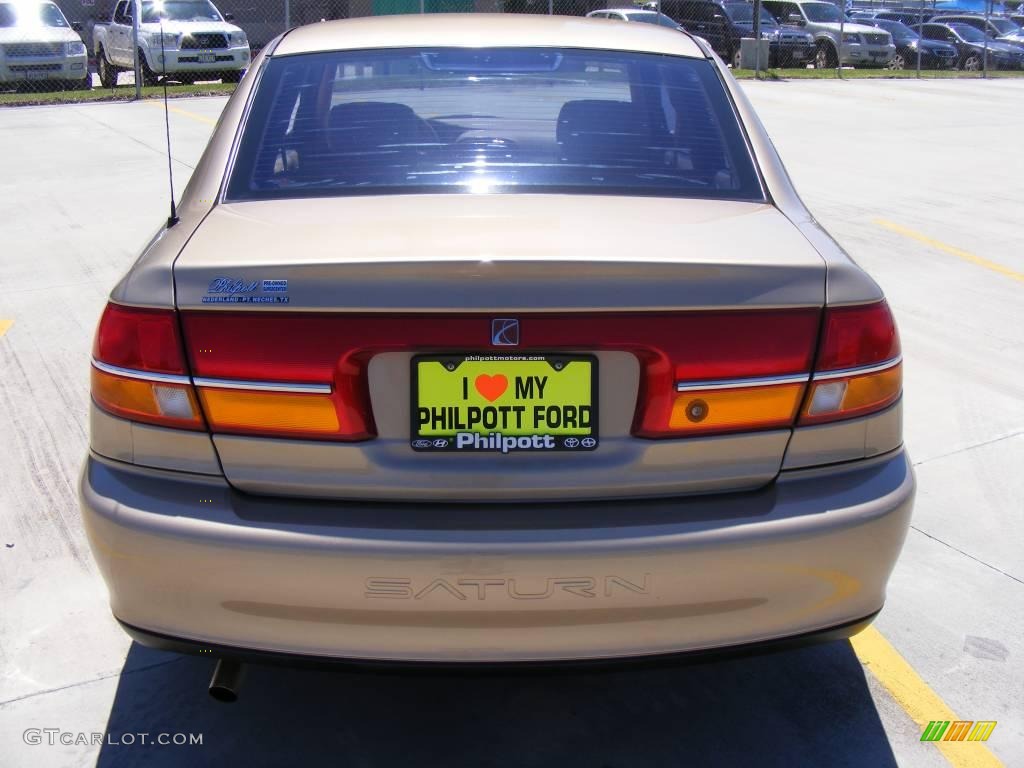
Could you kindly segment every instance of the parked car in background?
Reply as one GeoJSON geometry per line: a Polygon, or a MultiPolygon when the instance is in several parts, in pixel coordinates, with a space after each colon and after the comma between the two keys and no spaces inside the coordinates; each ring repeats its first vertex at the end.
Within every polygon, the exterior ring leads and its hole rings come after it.
{"type": "Polygon", "coordinates": [[[743,35],[743,30],[734,24],[721,5],[713,0],[661,0],[660,5],[661,12],[667,15],[687,31],[707,41],[713,50],[726,62],[733,62],[740,49],[740,40],[743,35]]]}
{"type": "Polygon", "coordinates": [[[653,24],[668,27],[674,29],[680,29],[680,25],[666,15],[653,10],[632,7],[630,8],[616,8],[595,10],[585,14],[589,18],[600,18],[653,24]]]}
{"type": "Polygon", "coordinates": [[[972,26],[964,24],[950,24],[928,23],[920,26],[921,35],[926,39],[948,42],[956,47],[959,55],[958,64],[961,69],[969,71],[979,71],[986,65],[985,53],[987,49],[987,64],[989,68],[1008,69],[1017,69],[1024,68],[1024,50],[1011,44],[997,41],[972,26]]]}
{"type": "Polygon", "coordinates": [[[845,22],[843,14],[835,4],[818,0],[763,0],[763,7],[781,24],[796,24],[815,36],[815,66],[819,68],[830,68],[839,65],[870,66],[887,66],[894,56],[896,49],[888,32],[872,26],[850,22],[842,24],[842,42],[840,38],[841,23],[845,22]]]}
{"type": "MultiPolygon", "coordinates": [[[[203,79],[220,79],[226,82],[238,82],[250,63],[250,49],[246,35],[240,28],[230,23],[209,0],[143,0],[138,39],[138,52],[145,84],[152,85],[162,76],[182,82],[192,82],[203,79]]],[[[134,70],[133,29],[133,11],[136,0],[120,0],[115,6],[110,24],[96,24],[93,30],[93,43],[98,72],[104,87],[115,87],[119,70],[134,70]]]]}
{"type": "Polygon", "coordinates": [[[935,22],[945,24],[966,24],[979,30],[1000,41],[1024,47],[1024,30],[1017,24],[1007,18],[993,17],[986,18],[979,15],[944,15],[931,19],[935,22]]]}
{"type": "MultiPolygon", "coordinates": [[[[802,66],[813,61],[815,50],[815,43],[813,35],[794,25],[780,25],[769,12],[762,8],[760,22],[760,39],[769,41],[769,57],[768,66],[773,67],[802,66]]],[[[752,37],[754,24],[753,5],[746,2],[725,3],[723,8],[734,26],[740,31],[741,37],[752,37]]],[[[735,69],[739,66],[739,51],[737,50],[731,63],[735,69]]]]}
{"type": "Polygon", "coordinates": [[[898,21],[910,27],[928,22],[935,14],[933,9],[924,10],[908,9],[883,9],[874,10],[854,9],[848,13],[848,17],[854,20],[871,18],[892,21],[898,21]]]}
{"type": "Polygon", "coordinates": [[[29,84],[35,89],[65,88],[88,89],[91,85],[86,47],[78,33],[80,25],[71,26],[57,5],[47,1],[18,0],[17,2],[0,2],[0,87],[29,84]]]}
{"type": "Polygon", "coordinates": [[[946,42],[922,39],[918,33],[901,22],[875,18],[862,20],[863,23],[883,29],[890,33],[896,46],[896,52],[888,67],[895,70],[900,70],[917,67],[919,54],[921,69],[944,69],[955,68],[958,64],[958,52],[955,46],[946,42]]]}

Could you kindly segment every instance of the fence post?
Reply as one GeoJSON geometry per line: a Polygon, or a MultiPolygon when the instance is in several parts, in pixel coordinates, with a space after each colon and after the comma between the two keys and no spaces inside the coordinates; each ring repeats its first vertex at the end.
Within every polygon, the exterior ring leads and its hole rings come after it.
{"type": "Polygon", "coordinates": [[[135,86],[135,97],[138,101],[142,99],[142,64],[138,55],[139,49],[139,29],[141,8],[141,4],[140,0],[133,0],[132,38],[135,86]]]}
{"type": "Polygon", "coordinates": [[[284,0],[284,27],[286,32],[290,27],[290,0],[284,0]]]}
{"type": "Polygon", "coordinates": [[[548,15],[553,15],[553,0],[548,0],[548,15]]]}
{"type": "Polygon", "coordinates": [[[761,59],[760,55],[761,45],[761,29],[760,24],[761,0],[754,0],[753,7],[753,35],[755,42],[755,80],[760,80],[761,59]]]}
{"type": "Polygon", "coordinates": [[[845,12],[841,12],[841,16],[839,34],[839,40],[837,46],[837,78],[842,79],[842,50],[845,33],[845,12]]]}
{"type": "Polygon", "coordinates": [[[988,48],[987,43],[989,34],[990,12],[992,3],[991,0],[986,0],[985,5],[985,10],[984,14],[985,24],[983,46],[983,64],[982,77],[987,79],[988,48]]]}
{"type": "Polygon", "coordinates": [[[916,75],[919,80],[921,77],[921,63],[923,36],[923,32],[925,5],[925,0],[921,0],[921,10],[918,21],[919,21],[919,38],[917,47],[916,66],[917,71],[916,75]]]}

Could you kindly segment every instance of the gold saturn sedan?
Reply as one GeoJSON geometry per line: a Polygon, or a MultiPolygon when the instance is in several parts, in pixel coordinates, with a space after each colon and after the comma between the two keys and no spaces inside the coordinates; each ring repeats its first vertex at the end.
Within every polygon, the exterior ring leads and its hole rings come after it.
{"type": "Polygon", "coordinates": [[[672,29],[578,18],[444,14],[331,21],[289,31],[265,47],[226,107],[178,208],[112,293],[96,333],[91,372],[91,446],[81,481],[81,506],[91,545],[110,590],[113,614],[140,643],[230,660],[282,658],[390,662],[567,662],[768,646],[854,634],[877,615],[909,524],[915,484],[901,434],[901,349],[893,317],[878,286],[841,249],[804,208],[761,124],[728,71],[702,40],[672,29]]]}

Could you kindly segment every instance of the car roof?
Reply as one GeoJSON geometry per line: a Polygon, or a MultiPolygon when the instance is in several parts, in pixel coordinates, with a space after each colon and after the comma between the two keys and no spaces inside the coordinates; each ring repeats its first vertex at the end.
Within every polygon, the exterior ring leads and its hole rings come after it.
{"type": "Polygon", "coordinates": [[[316,23],[295,29],[285,34],[273,52],[274,56],[327,51],[419,47],[480,47],[481,41],[486,39],[488,47],[559,47],[658,53],[693,58],[705,58],[705,54],[690,36],[666,27],[645,24],[611,25],[602,20],[582,17],[473,13],[469,14],[418,14],[366,17],[316,23]]]}

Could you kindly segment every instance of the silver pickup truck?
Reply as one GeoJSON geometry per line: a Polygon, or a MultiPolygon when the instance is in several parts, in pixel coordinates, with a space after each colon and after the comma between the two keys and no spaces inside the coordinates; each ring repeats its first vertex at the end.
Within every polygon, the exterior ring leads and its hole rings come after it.
{"type": "Polygon", "coordinates": [[[161,77],[184,82],[206,79],[220,79],[226,82],[238,82],[250,63],[250,47],[245,33],[220,12],[209,0],[167,0],[163,2],[120,0],[115,6],[110,24],[95,24],[93,32],[94,52],[101,81],[104,87],[115,87],[120,70],[134,70],[133,17],[136,7],[141,6],[137,50],[145,83],[152,86],[161,77]]]}

